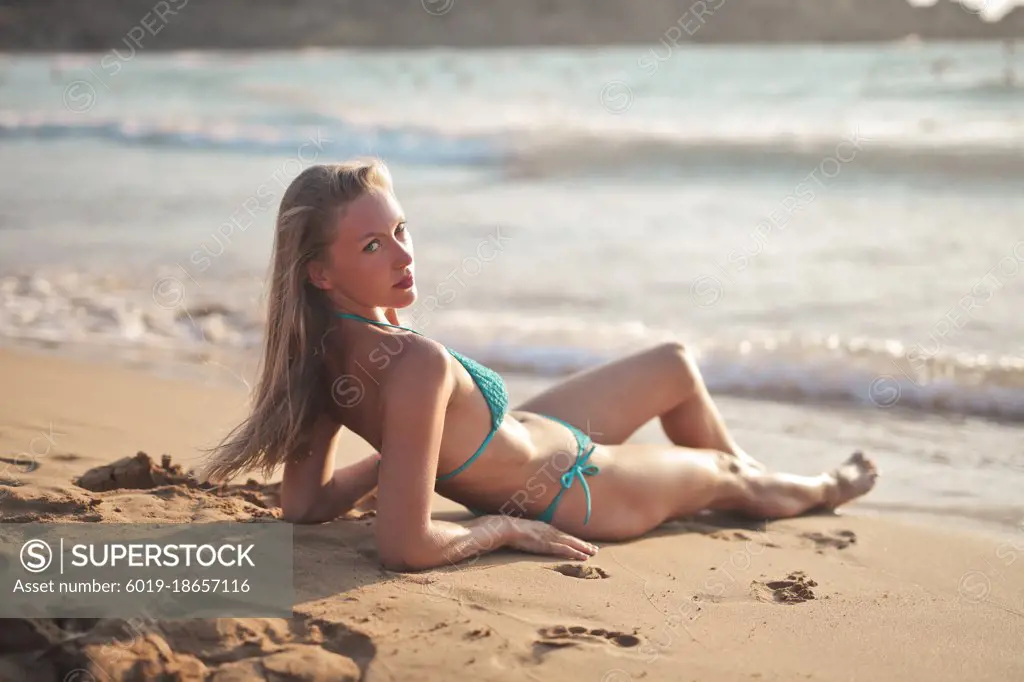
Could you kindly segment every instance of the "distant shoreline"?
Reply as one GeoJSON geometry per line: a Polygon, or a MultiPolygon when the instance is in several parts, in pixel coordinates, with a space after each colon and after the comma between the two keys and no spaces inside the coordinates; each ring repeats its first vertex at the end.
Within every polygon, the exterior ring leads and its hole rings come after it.
{"type": "Polygon", "coordinates": [[[1024,38],[1024,7],[1019,7],[997,23],[987,23],[955,1],[942,0],[930,8],[912,8],[906,0],[642,0],[628,3],[581,0],[503,2],[499,0],[411,0],[365,3],[316,0],[130,0],[35,0],[29,5],[0,7],[0,52],[90,52],[114,49],[127,51],[333,48],[520,47],[674,45],[689,43],[836,43],[892,42],[912,38],[924,41],[986,41],[1024,38]]]}

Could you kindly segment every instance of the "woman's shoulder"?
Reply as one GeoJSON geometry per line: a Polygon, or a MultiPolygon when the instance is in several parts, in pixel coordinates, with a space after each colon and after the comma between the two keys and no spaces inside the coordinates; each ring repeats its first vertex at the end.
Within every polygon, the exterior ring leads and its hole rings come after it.
{"type": "Polygon", "coordinates": [[[401,344],[381,344],[379,349],[389,362],[393,374],[407,379],[419,377],[426,379],[437,379],[450,373],[452,357],[444,345],[428,337],[411,334],[400,336],[401,344]]]}
{"type": "Polygon", "coordinates": [[[334,353],[337,353],[337,365],[355,369],[370,375],[384,387],[394,382],[436,381],[451,373],[451,355],[445,346],[429,337],[411,332],[399,333],[381,330],[370,330],[370,334],[362,337],[358,342],[347,346],[341,343],[332,344],[334,353]]]}
{"type": "Polygon", "coordinates": [[[386,350],[391,352],[387,357],[387,367],[383,368],[384,380],[381,386],[381,394],[385,402],[403,402],[409,399],[421,399],[427,396],[441,394],[450,394],[454,383],[454,375],[451,355],[443,345],[429,338],[415,337],[410,339],[403,338],[404,344],[398,352],[393,345],[386,350]]]}
{"type": "Polygon", "coordinates": [[[367,406],[363,399],[371,396],[377,407],[374,411],[391,406],[401,410],[439,395],[450,393],[455,382],[451,355],[443,345],[434,340],[411,333],[392,334],[372,334],[342,348],[335,346],[328,352],[335,357],[327,361],[329,389],[333,403],[347,409],[333,418],[343,421],[353,417],[350,410],[359,405],[367,406]]]}

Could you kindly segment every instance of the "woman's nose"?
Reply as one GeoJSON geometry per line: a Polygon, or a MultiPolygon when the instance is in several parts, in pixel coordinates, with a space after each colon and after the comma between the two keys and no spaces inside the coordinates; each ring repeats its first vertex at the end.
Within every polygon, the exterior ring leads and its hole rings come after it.
{"type": "Polygon", "coordinates": [[[407,249],[403,247],[400,247],[395,262],[396,269],[400,269],[408,267],[413,261],[412,253],[407,249]]]}

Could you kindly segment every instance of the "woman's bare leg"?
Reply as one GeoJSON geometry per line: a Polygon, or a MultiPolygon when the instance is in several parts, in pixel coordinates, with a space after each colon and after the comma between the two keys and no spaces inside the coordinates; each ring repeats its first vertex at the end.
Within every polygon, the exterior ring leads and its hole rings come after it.
{"type": "Polygon", "coordinates": [[[878,473],[874,463],[858,451],[853,454],[835,470],[815,476],[807,476],[759,471],[740,476],[739,489],[735,495],[727,494],[713,504],[711,508],[723,510],[743,512],[759,518],[782,518],[795,516],[816,508],[833,509],[869,492],[874,486],[878,473]]]}
{"type": "Polygon", "coordinates": [[[689,446],[718,450],[735,456],[756,469],[765,470],[765,466],[743,450],[728,431],[724,421],[705,384],[698,367],[691,355],[684,350],[679,355],[683,370],[690,382],[690,391],[681,403],[660,417],[664,431],[672,442],[679,445],[687,445],[686,441],[691,440],[699,444],[689,446]]]}
{"type": "Polygon", "coordinates": [[[698,449],[712,449],[730,454],[759,470],[765,467],[740,448],[727,430],[723,419],[708,391],[698,367],[691,354],[679,343],[669,342],[578,373],[528,400],[516,409],[554,416],[571,423],[589,434],[595,442],[612,445],[623,444],[638,428],[657,416],[669,440],[676,445],[698,449]]]}
{"type": "Polygon", "coordinates": [[[587,540],[625,540],[641,536],[668,520],[690,516],[705,510],[735,511],[760,519],[788,518],[817,508],[834,509],[866,493],[874,486],[877,474],[874,464],[860,453],[855,453],[834,470],[814,476],[769,472],[735,462],[735,457],[717,451],[626,445],[607,449],[590,461],[598,460],[601,472],[589,479],[593,498],[591,521],[584,525],[585,497],[576,485],[567,492],[553,519],[554,524],[565,531],[587,540]]]}

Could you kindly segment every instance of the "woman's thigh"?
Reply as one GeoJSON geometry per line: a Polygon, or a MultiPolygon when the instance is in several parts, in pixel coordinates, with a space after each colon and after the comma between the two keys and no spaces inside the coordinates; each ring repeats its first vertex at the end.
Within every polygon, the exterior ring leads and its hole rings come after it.
{"type": "MultiPolygon", "coordinates": [[[[728,456],[717,451],[694,449],[671,445],[629,444],[617,446],[597,446],[589,462],[600,467],[596,475],[586,477],[591,493],[591,518],[585,525],[586,496],[578,478],[563,496],[551,523],[569,533],[588,540],[623,540],[638,537],[670,519],[690,515],[714,506],[715,502],[732,493],[739,481],[728,456]]],[[[550,498],[557,490],[557,482],[550,498]]]]}
{"type": "Polygon", "coordinates": [[[577,373],[522,403],[516,409],[556,417],[576,426],[598,443],[612,445],[622,444],[641,426],[678,405],[685,397],[685,381],[681,347],[677,344],[667,343],[577,373]]]}

